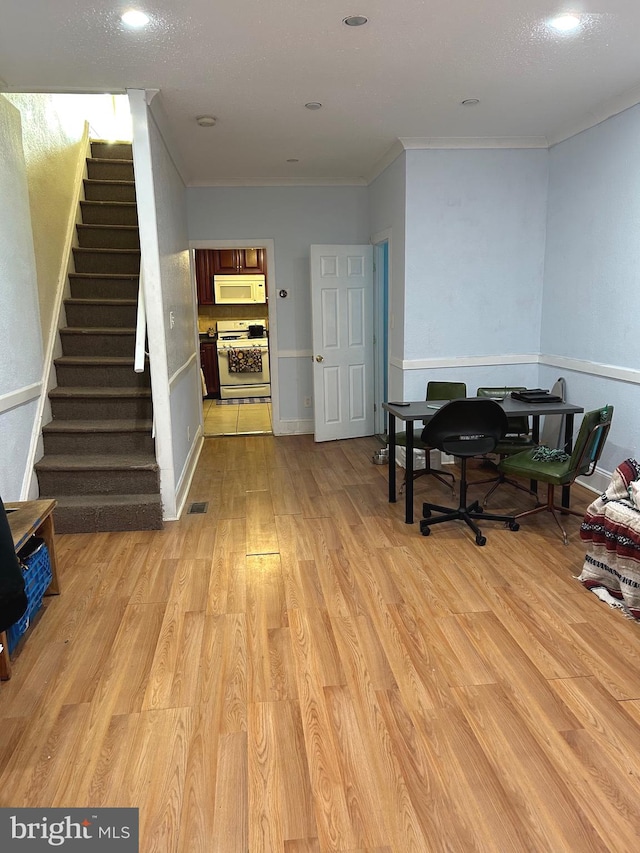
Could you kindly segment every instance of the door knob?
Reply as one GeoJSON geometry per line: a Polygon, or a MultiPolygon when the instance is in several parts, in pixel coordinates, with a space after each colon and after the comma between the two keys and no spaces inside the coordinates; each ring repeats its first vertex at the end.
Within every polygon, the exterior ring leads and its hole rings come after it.
{"type": "Polygon", "coordinates": [[[315,359],[317,363],[318,362],[322,362],[324,360],[322,355],[316,355],[315,359]]]}

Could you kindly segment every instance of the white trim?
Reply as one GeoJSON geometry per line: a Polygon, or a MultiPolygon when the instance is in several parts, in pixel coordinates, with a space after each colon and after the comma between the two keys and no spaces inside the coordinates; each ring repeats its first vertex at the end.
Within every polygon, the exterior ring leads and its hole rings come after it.
{"type": "MultiPolygon", "coordinates": [[[[272,431],[275,436],[282,434],[279,412],[279,372],[277,363],[281,355],[278,350],[277,307],[277,296],[273,295],[269,298],[268,307],[270,377],[272,408],[272,431]]],[[[271,238],[243,238],[230,240],[191,240],[189,244],[190,250],[199,249],[243,248],[265,247],[266,257],[267,268],[266,273],[268,288],[273,288],[277,278],[275,259],[275,241],[271,238]]],[[[192,264],[193,287],[195,288],[195,265],[192,264]]],[[[195,295],[195,309],[197,315],[197,294],[195,295]]]]}
{"type": "Polygon", "coordinates": [[[609,118],[635,106],[640,102],[640,86],[636,86],[623,93],[606,100],[589,110],[588,116],[576,122],[566,125],[549,137],[549,148],[565,140],[601,123],[609,118]]]}
{"type": "Polygon", "coordinates": [[[400,140],[397,138],[383,156],[375,163],[370,171],[367,175],[367,185],[369,185],[397,159],[405,150],[400,140]]]}
{"type": "Polygon", "coordinates": [[[176,370],[174,374],[169,378],[169,387],[171,388],[181,375],[190,367],[193,362],[197,360],[198,353],[194,352],[181,367],[176,370]]]}
{"type": "Polygon", "coordinates": [[[313,420],[295,420],[284,420],[279,422],[279,430],[278,435],[314,435],[315,426],[313,420]]]}
{"type": "Polygon", "coordinates": [[[40,387],[40,398],[35,416],[21,489],[21,500],[28,500],[31,493],[31,487],[35,477],[34,468],[43,425],[43,419],[49,391],[55,384],[54,361],[56,349],[60,348],[59,331],[63,324],[64,297],[69,288],[69,273],[75,271],[72,248],[78,244],[76,228],[80,215],[80,201],[84,196],[84,186],[83,181],[87,172],[86,160],[90,153],[89,124],[86,120],[79,147],[71,202],[67,220],[66,231],[56,286],[56,293],[52,311],[46,352],[43,355],[43,372],[40,387]]]}
{"type": "Polygon", "coordinates": [[[636,384],[640,384],[640,370],[610,365],[562,356],[557,356],[544,354],[539,356],[539,362],[541,365],[557,367],[581,373],[600,376],[607,378],[619,380],[636,384]]]}
{"type": "Polygon", "coordinates": [[[200,426],[195,436],[181,476],[176,489],[176,505],[175,516],[171,515],[167,515],[164,520],[172,521],[179,520],[184,509],[195,473],[197,469],[197,465],[204,445],[204,438],[202,426],[200,426]]]}
{"type": "Polygon", "coordinates": [[[609,485],[613,472],[606,471],[597,467],[595,471],[592,475],[585,477],[577,477],[576,482],[582,486],[598,495],[603,493],[609,485]]]}
{"type": "Polygon", "coordinates": [[[0,414],[30,402],[39,397],[43,386],[43,382],[37,382],[14,391],[0,395],[0,414]]]}
{"type": "Polygon", "coordinates": [[[230,178],[221,178],[204,181],[195,181],[188,183],[188,187],[258,187],[265,186],[269,187],[280,186],[368,186],[368,180],[364,177],[320,177],[316,178],[310,177],[302,177],[298,178],[292,177],[240,177],[230,178]]]}
{"type": "Polygon", "coordinates": [[[515,354],[511,355],[495,355],[464,357],[453,356],[440,358],[425,359],[402,360],[395,358],[390,358],[390,364],[403,370],[418,370],[435,368],[454,367],[487,366],[514,364],[539,364],[539,358],[537,354],[515,354]]]}
{"type": "Polygon", "coordinates": [[[444,149],[523,149],[540,148],[545,149],[549,148],[547,138],[542,136],[535,136],[531,137],[434,137],[398,138],[405,150],[444,149]]]}

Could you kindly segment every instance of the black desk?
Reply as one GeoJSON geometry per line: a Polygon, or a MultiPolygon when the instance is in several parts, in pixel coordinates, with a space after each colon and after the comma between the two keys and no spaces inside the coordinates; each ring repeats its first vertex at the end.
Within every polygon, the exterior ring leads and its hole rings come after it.
{"type": "MultiPolygon", "coordinates": [[[[449,401],[420,401],[410,402],[408,406],[395,406],[391,403],[382,403],[383,407],[389,414],[388,436],[389,454],[389,502],[396,502],[396,478],[395,451],[396,419],[406,422],[406,478],[405,501],[405,520],[408,524],[413,523],[413,473],[414,421],[429,421],[440,406],[449,401]]],[[[564,448],[566,452],[571,452],[573,439],[574,414],[583,413],[583,408],[566,402],[534,404],[526,403],[507,397],[499,402],[508,416],[531,416],[533,420],[532,438],[537,442],[539,438],[540,417],[548,414],[565,415],[565,437],[564,448]]],[[[562,490],[562,506],[569,506],[570,488],[566,485],[562,490]]]]}

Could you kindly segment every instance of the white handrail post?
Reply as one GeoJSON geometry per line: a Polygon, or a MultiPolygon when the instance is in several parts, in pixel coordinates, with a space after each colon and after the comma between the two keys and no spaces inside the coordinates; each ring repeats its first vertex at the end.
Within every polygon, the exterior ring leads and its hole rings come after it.
{"type": "Polygon", "coordinates": [[[145,351],[146,329],[146,317],[144,301],[144,290],[142,276],[142,271],[140,271],[139,281],[137,311],[135,346],[134,371],[138,373],[143,373],[145,366],[145,351]]]}

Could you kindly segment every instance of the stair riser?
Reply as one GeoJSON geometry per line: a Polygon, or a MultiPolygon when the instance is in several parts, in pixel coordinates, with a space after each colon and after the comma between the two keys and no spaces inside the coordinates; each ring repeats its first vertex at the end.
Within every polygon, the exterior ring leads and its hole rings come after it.
{"type": "Polygon", "coordinates": [[[106,398],[69,399],[52,397],[50,400],[53,419],[96,420],[128,419],[149,420],[152,416],[152,404],[150,399],[106,398]]]}
{"type": "Polygon", "coordinates": [[[132,365],[126,366],[102,365],[98,366],[90,365],[66,365],[56,364],[57,383],[59,387],[131,387],[142,388],[151,386],[148,370],[142,373],[135,373],[132,365]]]}
{"type": "Polygon", "coordinates": [[[86,248],[129,249],[136,249],[140,248],[137,228],[123,229],[113,226],[77,225],[78,242],[81,247],[86,248]]]}
{"type": "Polygon", "coordinates": [[[36,470],[41,493],[59,495],[105,495],[128,494],[157,494],[159,490],[158,474],[156,470],[145,471],[139,470],[108,471],[94,470],[72,471],[41,471],[36,464],[36,470]]]}
{"type": "Polygon", "coordinates": [[[83,250],[74,248],[73,252],[76,272],[85,273],[120,274],[139,274],[140,264],[140,252],[129,253],[107,252],[109,251],[95,252],[87,249],[83,250]]]}
{"type": "Polygon", "coordinates": [[[85,197],[86,200],[95,201],[115,201],[136,202],[135,187],[134,183],[126,184],[115,184],[104,182],[93,183],[89,181],[84,181],[85,197]]]}
{"type": "Polygon", "coordinates": [[[109,505],[95,507],[67,508],[58,503],[55,517],[56,533],[84,533],[138,530],[158,530],[163,528],[161,505],[155,503],[128,505],[121,507],[109,505]]]}
{"type": "Polygon", "coordinates": [[[71,296],[78,299],[137,299],[138,293],[138,279],[97,278],[79,278],[69,275],[71,296]]]}
{"type": "Polygon", "coordinates": [[[113,225],[117,225],[138,226],[136,206],[126,205],[116,205],[95,203],[84,201],[81,202],[82,220],[84,224],[113,225]]]}
{"type": "Polygon", "coordinates": [[[134,174],[133,163],[121,163],[117,161],[103,161],[87,160],[87,172],[88,178],[92,180],[134,181],[134,174]]]}
{"type": "Polygon", "coordinates": [[[71,327],[108,327],[131,328],[136,326],[137,306],[121,305],[106,305],[98,302],[94,305],[88,304],[78,304],[66,302],[65,306],[67,325],[71,327]]]}
{"type": "Polygon", "coordinates": [[[142,432],[116,433],[48,433],[45,428],[43,432],[45,454],[61,455],[72,454],[80,455],[99,454],[148,453],[153,455],[155,452],[154,441],[150,435],[142,432]]]}
{"type": "Polygon", "coordinates": [[[115,143],[95,141],[91,143],[91,156],[95,158],[104,159],[125,159],[132,160],[132,143],[115,143]]]}
{"type": "Polygon", "coordinates": [[[64,355],[87,355],[121,357],[133,357],[135,350],[135,334],[110,335],[95,333],[88,333],[78,334],[61,331],[60,336],[64,355]]]}

